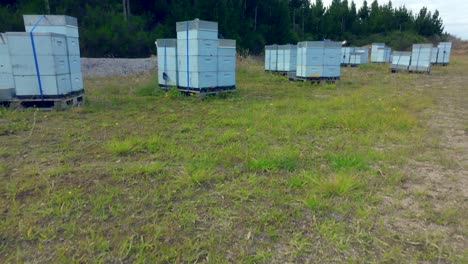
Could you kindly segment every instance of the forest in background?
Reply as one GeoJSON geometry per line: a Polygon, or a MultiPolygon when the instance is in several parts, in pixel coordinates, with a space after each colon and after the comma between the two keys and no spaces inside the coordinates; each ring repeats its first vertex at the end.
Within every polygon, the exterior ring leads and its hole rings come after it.
{"type": "Polygon", "coordinates": [[[245,54],[261,54],[265,45],[274,43],[278,44],[295,43],[299,41],[328,39],[337,40],[347,40],[348,44],[356,46],[366,45],[372,42],[384,42],[397,50],[408,50],[414,42],[438,41],[445,38],[443,22],[437,10],[432,11],[423,7],[416,15],[403,6],[394,7],[391,2],[380,4],[375,0],[358,8],[353,1],[341,0],[333,0],[330,6],[325,6],[321,0],[311,1],[303,0],[127,0],[2,0],[0,6],[0,32],[15,31],[24,31],[22,14],[63,14],[77,17],[80,29],[80,44],[82,57],[147,57],[155,53],[154,41],[159,38],[176,38],[175,22],[179,21],[190,20],[197,18],[219,22],[219,33],[222,38],[236,39],[239,51],[245,54]]]}

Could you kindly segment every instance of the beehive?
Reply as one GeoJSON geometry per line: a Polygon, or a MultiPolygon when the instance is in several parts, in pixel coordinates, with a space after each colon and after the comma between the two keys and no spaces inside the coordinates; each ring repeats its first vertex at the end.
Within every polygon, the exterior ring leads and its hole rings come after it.
{"type": "Polygon", "coordinates": [[[405,52],[395,51],[393,53],[391,65],[391,69],[400,70],[408,70],[411,60],[411,56],[412,56],[411,52],[405,52]]]}
{"type": "Polygon", "coordinates": [[[349,64],[352,65],[357,65],[364,64],[368,63],[368,55],[369,51],[368,48],[355,48],[353,52],[351,52],[349,56],[350,56],[349,64]]]}
{"type": "Polygon", "coordinates": [[[19,97],[32,97],[41,95],[41,90],[39,84],[39,77],[42,85],[42,95],[52,97],[65,95],[72,92],[69,60],[67,54],[67,45],[65,36],[60,34],[50,33],[32,33],[34,38],[37,62],[37,70],[36,68],[31,41],[30,33],[22,32],[6,32],[12,71],[16,88],[16,95],[19,97]]]}
{"type": "Polygon", "coordinates": [[[236,73],[235,71],[236,67],[236,41],[227,39],[219,39],[218,53],[217,82],[217,87],[234,87],[236,83],[235,81],[236,73]]]}
{"type": "Polygon", "coordinates": [[[450,42],[442,42],[438,44],[439,53],[438,51],[437,62],[439,64],[443,64],[445,65],[449,63],[450,62],[450,58],[452,43],[450,42]]]}
{"type": "Polygon", "coordinates": [[[425,72],[429,72],[431,68],[432,45],[430,44],[413,44],[413,46],[411,54],[411,61],[409,66],[409,70],[412,71],[425,72]]]}
{"type": "Polygon", "coordinates": [[[371,62],[383,63],[388,62],[390,61],[391,57],[391,50],[388,46],[387,48],[384,43],[374,43],[372,44],[371,53],[371,62]]]}
{"type": "Polygon", "coordinates": [[[218,34],[218,23],[214,22],[204,21],[197,19],[196,20],[180,22],[176,22],[177,36],[177,56],[178,82],[180,87],[188,88],[186,90],[194,89],[211,88],[217,86],[217,69],[218,49],[219,43],[217,38],[218,34]]]}
{"type": "Polygon", "coordinates": [[[297,57],[297,45],[288,44],[284,46],[284,58],[285,56],[284,63],[284,71],[288,72],[295,71],[296,71],[297,57]]]}
{"type": "Polygon", "coordinates": [[[350,64],[351,54],[352,53],[356,50],[355,49],[354,47],[342,47],[341,50],[341,63],[342,65],[346,65],[350,64]]]}
{"type": "Polygon", "coordinates": [[[177,61],[177,39],[159,39],[155,42],[157,49],[157,57],[158,77],[158,81],[159,85],[164,87],[173,86],[178,86],[177,61]]]}
{"type": "MultiPolygon", "coordinates": [[[[33,32],[44,33],[55,33],[64,35],[66,38],[67,53],[70,72],[69,71],[72,86],[71,92],[80,92],[84,89],[83,84],[82,77],[80,56],[79,37],[78,22],[76,18],[62,15],[45,15],[35,27],[33,32]]],[[[41,17],[41,15],[23,15],[23,18],[26,32],[30,32],[36,23],[41,17]]]]}
{"type": "Polygon", "coordinates": [[[265,70],[268,71],[277,71],[278,67],[277,68],[278,58],[278,45],[276,44],[271,45],[265,46],[265,70]]]}
{"type": "Polygon", "coordinates": [[[12,72],[10,57],[9,52],[7,39],[5,34],[0,33],[0,101],[7,100],[11,99],[15,94],[15,87],[14,80],[12,72]]]}
{"type": "Polygon", "coordinates": [[[341,42],[325,41],[313,41],[309,42],[298,42],[297,57],[296,76],[304,78],[335,78],[340,76],[341,50],[341,42]]]}

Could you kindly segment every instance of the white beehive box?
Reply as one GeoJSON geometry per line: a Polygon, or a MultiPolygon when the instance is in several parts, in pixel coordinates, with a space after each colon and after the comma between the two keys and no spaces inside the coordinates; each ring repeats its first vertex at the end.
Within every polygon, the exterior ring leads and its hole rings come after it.
{"type": "MultiPolygon", "coordinates": [[[[34,29],[34,32],[43,33],[54,33],[64,35],[66,36],[67,55],[69,58],[69,65],[72,87],[72,92],[80,92],[83,90],[83,86],[80,57],[79,36],[78,23],[77,19],[74,17],[62,15],[44,15],[43,17],[34,29]],[[81,81],[77,79],[81,77],[81,81]]],[[[23,15],[23,19],[26,32],[30,32],[36,23],[41,17],[43,15],[23,15]]]]}
{"type": "Polygon", "coordinates": [[[157,56],[158,78],[158,84],[164,87],[171,86],[178,86],[177,61],[177,39],[159,39],[155,42],[157,49],[157,56]]]}
{"type": "Polygon", "coordinates": [[[440,64],[446,65],[450,62],[450,58],[452,43],[450,42],[441,42],[440,44],[439,42],[438,48],[439,50],[437,58],[437,63],[440,64]]]}
{"type": "Polygon", "coordinates": [[[236,40],[220,39],[218,49],[218,56],[217,79],[217,87],[232,87],[236,85],[236,80],[235,82],[236,74],[236,40]]]}
{"type": "MultiPolygon", "coordinates": [[[[52,33],[34,33],[34,40],[36,49],[36,53],[39,57],[41,55],[48,56],[67,56],[67,48],[65,36],[63,35],[52,33]]],[[[15,56],[17,55],[24,56],[26,55],[33,56],[33,51],[30,38],[30,34],[25,32],[7,32],[6,35],[8,42],[10,56],[15,56]]]]}
{"type": "Polygon", "coordinates": [[[409,67],[409,71],[429,72],[431,68],[432,44],[413,44],[413,46],[411,56],[411,61],[409,67]]]}
{"type": "Polygon", "coordinates": [[[296,71],[297,57],[297,45],[287,44],[284,49],[285,49],[284,53],[285,57],[284,71],[288,72],[295,71],[296,71]]]}
{"type": "MultiPolygon", "coordinates": [[[[76,18],[68,16],[60,15],[45,15],[43,19],[39,23],[34,30],[34,32],[41,33],[55,33],[67,36],[66,37],[67,42],[68,54],[71,55],[80,56],[79,42],[79,38],[78,23],[76,18]]],[[[41,15],[23,15],[23,19],[25,27],[26,32],[30,32],[37,21],[40,19],[41,15]]]]}
{"type": "Polygon", "coordinates": [[[341,64],[343,65],[347,65],[351,63],[350,61],[351,59],[351,53],[353,53],[354,52],[356,48],[352,47],[342,47],[341,50],[341,64]]]}
{"type": "Polygon", "coordinates": [[[357,65],[364,64],[368,63],[368,55],[369,51],[368,48],[355,48],[353,52],[350,53],[350,59],[349,64],[352,65],[357,65]]]}
{"type": "Polygon", "coordinates": [[[265,69],[269,71],[277,71],[278,69],[278,49],[279,45],[275,44],[264,47],[266,51],[265,65],[265,69]]]}
{"type": "MultiPolygon", "coordinates": [[[[71,93],[71,79],[70,74],[63,74],[61,75],[41,75],[41,82],[44,96],[54,97],[57,96],[62,96],[71,93]]],[[[14,77],[16,86],[16,96],[23,97],[40,96],[39,87],[37,76],[32,75],[28,75],[20,76],[18,75],[14,77]]]]}
{"type": "Polygon", "coordinates": [[[402,70],[408,70],[409,66],[411,62],[411,52],[405,52],[395,51],[393,53],[391,65],[391,69],[402,70]]]}
{"type": "Polygon", "coordinates": [[[199,39],[214,40],[218,40],[218,23],[214,22],[195,19],[196,20],[177,22],[176,24],[177,38],[178,40],[187,39],[199,39]]]}
{"type": "MultiPolygon", "coordinates": [[[[66,38],[64,35],[53,33],[33,33],[35,45],[36,55],[43,96],[53,97],[66,95],[72,92],[72,78],[70,72],[69,58],[67,55],[67,47],[66,38]]],[[[30,33],[22,32],[7,32],[6,35],[8,43],[12,71],[16,88],[16,95],[19,97],[31,97],[40,96],[41,92],[35,62],[31,40],[30,33]]]]}
{"type": "Polygon", "coordinates": [[[218,49],[219,43],[217,38],[218,34],[218,23],[196,19],[191,21],[176,22],[177,36],[177,60],[178,80],[179,86],[189,89],[192,88],[199,89],[217,87],[218,49]]]}
{"type": "Polygon", "coordinates": [[[11,99],[15,93],[15,87],[14,80],[12,72],[10,57],[9,52],[7,39],[4,33],[0,33],[0,101],[7,100],[11,99]]]}
{"type": "Polygon", "coordinates": [[[371,49],[371,62],[382,63],[390,62],[391,58],[391,50],[388,46],[387,48],[384,43],[373,43],[371,49]]]}
{"type": "Polygon", "coordinates": [[[313,41],[309,42],[298,42],[297,57],[296,76],[306,78],[335,78],[340,77],[341,51],[341,42],[325,41],[313,41]]]}

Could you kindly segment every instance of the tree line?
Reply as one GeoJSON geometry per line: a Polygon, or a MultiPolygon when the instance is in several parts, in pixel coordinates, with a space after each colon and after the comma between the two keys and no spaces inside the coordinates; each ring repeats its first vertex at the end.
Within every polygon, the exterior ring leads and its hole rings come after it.
{"type": "Polygon", "coordinates": [[[398,49],[407,49],[414,42],[443,37],[444,26],[438,11],[431,11],[424,7],[418,13],[414,14],[404,6],[394,7],[391,1],[380,5],[376,0],[369,4],[365,1],[359,9],[353,1],[343,0],[333,0],[330,6],[325,6],[322,0],[310,1],[304,0],[90,0],[2,0],[0,7],[0,32],[11,31],[24,31],[22,14],[65,14],[79,18],[80,41],[82,56],[93,57],[144,57],[155,53],[154,41],[158,38],[176,38],[175,22],[179,21],[190,20],[197,18],[219,22],[220,37],[236,39],[239,51],[246,53],[260,54],[266,44],[278,44],[295,43],[299,41],[328,39],[337,40],[346,40],[353,45],[363,45],[375,41],[385,42],[398,49]]]}

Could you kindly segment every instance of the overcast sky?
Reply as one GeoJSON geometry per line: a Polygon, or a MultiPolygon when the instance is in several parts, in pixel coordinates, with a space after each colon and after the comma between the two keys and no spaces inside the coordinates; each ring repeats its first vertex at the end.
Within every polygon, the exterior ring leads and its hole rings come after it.
{"type": "MultiPolygon", "coordinates": [[[[404,5],[409,9],[413,11],[413,14],[417,14],[422,7],[425,5],[432,14],[437,8],[443,21],[445,28],[444,30],[463,39],[468,40],[468,0],[405,0],[393,0],[392,3],[393,7],[398,7],[404,5]]],[[[354,0],[358,9],[362,6],[363,0],[354,0]]],[[[325,5],[329,5],[333,0],[323,0],[325,5]]],[[[388,0],[378,0],[379,4],[388,3],[388,0]]],[[[367,0],[369,8],[373,0],[367,0]]],[[[315,2],[315,0],[311,0],[311,2],[315,2]]],[[[351,4],[351,0],[347,1],[351,4]]]]}

